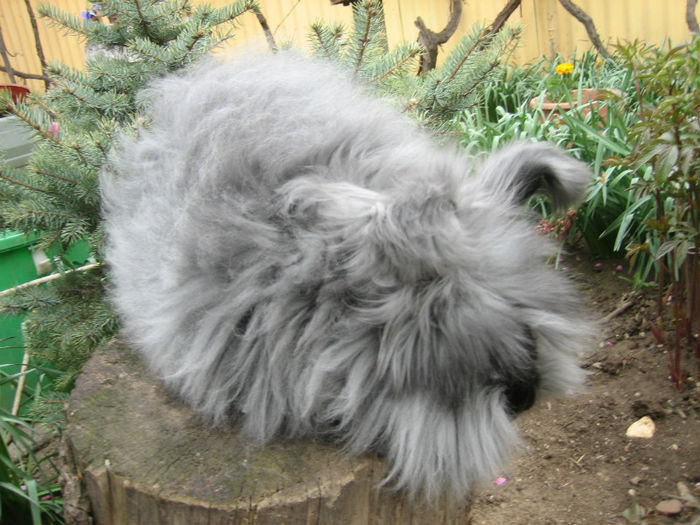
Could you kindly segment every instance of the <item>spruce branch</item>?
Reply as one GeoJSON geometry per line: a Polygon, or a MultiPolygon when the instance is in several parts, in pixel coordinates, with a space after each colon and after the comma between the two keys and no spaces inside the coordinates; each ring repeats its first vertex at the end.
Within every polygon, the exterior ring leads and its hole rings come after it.
{"type": "Polygon", "coordinates": [[[369,4],[366,10],[365,22],[361,37],[359,39],[359,43],[360,47],[358,51],[355,66],[354,73],[357,74],[362,64],[364,54],[369,44],[369,38],[372,21],[372,18],[375,13],[373,4],[369,4]]]}
{"type": "Polygon", "coordinates": [[[134,39],[130,47],[144,57],[168,66],[170,65],[169,57],[168,57],[162,53],[162,49],[156,44],[149,40],[140,37],[134,39]]]}
{"type": "Polygon", "coordinates": [[[61,117],[59,115],[54,109],[49,107],[45,102],[43,98],[38,98],[33,100],[33,104],[45,112],[45,114],[54,120],[60,120],[61,117]]]}
{"type": "MultiPolygon", "coordinates": [[[[37,218],[46,217],[65,218],[70,219],[79,218],[74,214],[72,214],[48,210],[34,209],[27,209],[23,211],[23,218],[37,218]]],[[[7,215],[6,212],[1,212],[0,216],[7,215]]],[[[38,191],[44,192],[39,189],[38,191]]]]}
{"type": "Polygon", "coordinates": [[[319,22],[312,23],[309,39],[316,55],[321,54],[327,59],[338,59],[340,50],[339,41],[343,34],[342,26],[338,25],[327,27],[319,22]]]}
{"type": "Polygon", "coordinates": [[[393,57],[390,57],[390,66],[365,82],[369,84],[379,84],[386,80],[389,77],[401,71],[417,57],[421,53],[422,49],[418,46],[412,46],[405,55],[398,58],[398,60],[394,60],[393,57]]]}
{"type": "Polygon", "coordinates": [[[45,194],[50,193],[45,190],[20,181],[7,176],[1,169],[0,172],[0,179],[10,183],[18,186],[23,187],[32,191],[39,192],[45,194]]]}
{"type": "Polygon", "coordinates": [[[79,102],[79,103],[84,105],[93,109],[101,109],[101,107],[95,104],[90,101],[85,97],[80,95],[77,90],[70,88],[66,83],[62,83],[62,92],[71,96],[79,102]]]}
{"type": "Polygon", "coordinates": [[[133,0],[140,23],[140,26],[143,30],[147,38],[154,41],[156,40],[155,35],[151,32],[150,27],[150,22],[146,20],[141,5],[140,0],[133,0]]]}
{"type": "Polygon", "coordinates": [[[62,147],[66,147],[67,146],[51,133],[43,128],[39,123],[29,118],[27,114],[19,110],[14,103],[11,102],[4,105],[3,109],[20,119],[40,134],[44,138],[62,147]]]}
{"type": "Polygon", "coordinates": [[[44,169],[35,168],[34,172],[40,175],[59,180],[72,184],[77,185],[81,184],[81,182],[75,179],[70,178],[56,174],[44,169]]]}
{"type": "Polygon", "coordinates": [[[83,38],[89,36],[85,22],[81,18],[70,13],[64,12],[50,4],[41,4],[38,9],[39,16],[48,20],[49,25],[62,29],[65,32],[83,38]]]}
{"type": "Polygon", "coordinates": [[[493,60],[486,68],[484,71],[477,76],[472,84],[467,89],[463,91],[463,96],[467,97],[473,93],[483,81],[485,81],[495,68],[500,65],[500,60],[493,60]]]}
{"type": "MultiPolygon", "coordinates": [[[[262,13],[256,0],[241,0],[227,6],[215,9],[211,12],[216,16],[217,20],[209,26],[213,28],[223,24],[234,22],[242,15],[248,12],[260,11],[262,17],[262,13]]],[[[264,25],[268,25],[266,21],[264,25]]]]}
{"type": "Polygon", "coordinates": [[[485,29],[480,32],[480,33],[472,45],[462,57],[461,59],[447,76],[444,82],[448,83],[453,80],[458,73],[476,50],[482,47],[485,47],[492,42],[492,35],[485,29]]]}

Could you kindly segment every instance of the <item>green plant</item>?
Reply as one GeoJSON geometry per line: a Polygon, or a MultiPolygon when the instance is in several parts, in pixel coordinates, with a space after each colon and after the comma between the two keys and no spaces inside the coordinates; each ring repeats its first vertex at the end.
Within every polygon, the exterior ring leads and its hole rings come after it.
{"type": "MultiPolygon", "coordinates": [[[[555,67],[562,62],[561,56],[549,61],[542,59],[528,66],[511,68],[505,73],[494,76],[485,84],[486,94],[484,104],[462,114],[458,122],[461,145],[471,152],[491,151],[512,140],[549,141],[566,149],[573,155],[591,166],[593,175],[586,199],[577,214],[576,229],[585,239],[592,252],[600,256],[621,255],[629,244],[638,241],[644,233],[644,221],[652,211],[653,205],[647,200],[637,201],[629,189],[639,176],[634,168],[606,164],[606,159],[612,155],[625,156],[630,150],[628,143],[629,128],[636,123],[638,116],[629,106],[633,104],[634,86],[632,69],[616,60],[600,59],[597,54],[589,51],[572,61],[577,82],[584,86],[595,86],[620,89],[622,95],[604,101],[599,105],[576,106],[559,114],[556,118],[544,115],[540,105],[529,106],[530,99],[547,92],[547,86],[560,80],[555,67]]],[[[638,262],[642,269],[637,269],[639,281],[646,279],[651,271],[648,257],[642,257],[638,262]]],[[[548,207],[538,200],[537,208],[546,218],[549,213],[548,207]]]]}
{"type": "Polygon", "coordinates": [[[507,64],[495,71],[493,75],[482,84],[481,88],[483,92],[483,103],[479,105],[479,111],[488,122],[497,122],[500,117],[498,112],[517,113],[534,97],[542,91],[544,73],[543,69],[547,63],[543,57],[533,63],[525,66],[518,66],[507,64]]]}
{"type": "Polygon", "coordinates": [[[406,112],[420,119],[427,126],[440,131],[451,129],[455,117],[463,111],[480,103],[483,97],[483,86],[499,69],[518,43],[521,30],[505,28],[496,34],[475,26],[469,34],[463,37],[439,67],[422,74],[416,74],[418,58],[422,50],[416,43],[402,44],[389,51],[387,47],[382,3],[377,0],[364,0],[354,4],[354,24],[347,38],[345,28],[337,24],[325,25],[319,22],[314,24],[309,38],[315,55],[337,62],[352,71],[359,80],[373,86],[382,94],[398,100],[406,112]]]}
{"type": "Polygon", "coordinates": [[[643,254],[649,254],[657,266],[657,318],[651,328],[659,343],[665,345],[670,357],[670,375],[675,387],[680,388],[686,378],[681,364],[684,347],[692,349],[700,366],[700,341],[697,334],[700,327],[700,255],[697,251],[700,239],[700,187],[698,179],[700,135],[700,40],[697,35],[690,42],[673,47],[661,48],[636,42],[619,47],[619,53],[634,72],[639,119],[628,131],[632,148],[627,156],[615,156],[610,159],[611,164],[635,169],[641,174],[633,186],[636,198],[650,205],[653,212],[644,221],[644,240],[628,245],[628,253],[633,260],[643,254]],[[668,309],[671,327],[665,326],[664,317],[668,309]]]}
{"type": "Polygon", "coordinates": [[[36,445],[33,435],[31,422],[25,418],[14,416],[1,409],[0,414],[0,522],[20,525],[25,524],[39,525],[47,523],[62,523],[62,501],[58,479],[58,470],[52,461],[55,454],[39,457],[34,451],[36,445]],[[16,457],[11,456],[9,443],[17,452],[16,457]]]}

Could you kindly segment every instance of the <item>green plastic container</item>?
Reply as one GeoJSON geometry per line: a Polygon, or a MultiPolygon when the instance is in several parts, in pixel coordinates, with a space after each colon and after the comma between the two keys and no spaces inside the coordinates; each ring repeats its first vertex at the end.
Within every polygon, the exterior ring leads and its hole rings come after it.
{"type": "MultiPolygon", "coordinates": [[[[0,291],[37,279],[54,271],[54,267],[50,259],[43,251],[36,248],[36,236],[28,235],[16,232],[0,232],[0,291]]],[[[24,351],[22,333],[22,316],[13,316],[0,314],[0,369],[4,374],[17,374],[20,370],[24,351]]],[[[74,266],[80,266],[88,261],[90,254],[87,242],[80,242],[70,248],[64,256],[74,266]]],[[[9,410],[11,409],[15,393],[15,384],[0,385],[0,407],[9,410]]],[[[27,379],[27,386],[34,388],[37,378],[29,375],[27,379]]],[[[48,255],[55,255],[51,249],[48,255]]]]}
{"type": "MultiPolygon", "coordinates": [[[[0,233],[0,291],[35,279],[40,276],[34,261],[31,248],[34,243],[34,239],[24,234],[13,232],[0,233]]],[[[0,369],[4,374],[14,374],[20,371],[23,354],[23,343],[21,329],[22,317],[1,314],[0,319],[0,369]]],[[[13,384],[2,384],[0,388],[0,407],[9,411],[12,406],[15,389],[13,384]]],[[[28,383],[36,382],[36,378],[28,378],[28,383]]]]}

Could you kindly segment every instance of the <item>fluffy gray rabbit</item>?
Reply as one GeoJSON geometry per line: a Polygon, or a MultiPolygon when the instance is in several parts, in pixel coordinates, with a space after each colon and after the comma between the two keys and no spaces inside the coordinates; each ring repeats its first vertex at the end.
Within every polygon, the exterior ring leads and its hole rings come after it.
{"type": "Polygon", "coordinates": [[[431,500],[443,494],[466,496],[477,483],[494,475],[518,442],[513,416],[531,406],[537,395],[578,389],[585,375],[577,365],[577,355],[585,346],[589,330],[572,284],[543,262],[554,250],[525,216],[523,204],[534,192],[547,192],[558,207],[576,203],[590,178],[585,166],[547,144],[514,144],[479,163],[438,142],[388,103],[377,99],[331,65],[283,52],[224,63],[209,61],[187,74],[159,79],[145,95],[151,103],[147,129],[120,142],[101,180],[108,236],[107,259],[114,279],[111,295],[123,320],[125,333],[169,387],[214,425],[239,422],[244,432],[259,442],[306,436],[338,439],[352,455],[375,449],[386,457],[388,484],[431,500]]]}

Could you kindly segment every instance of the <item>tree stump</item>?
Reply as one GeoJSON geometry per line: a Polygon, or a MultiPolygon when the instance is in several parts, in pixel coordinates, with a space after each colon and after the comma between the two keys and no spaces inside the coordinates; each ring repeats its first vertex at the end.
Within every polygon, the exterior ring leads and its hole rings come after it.
{"type": "Polygon", "coordinates": [[[264,447],[256,446],[233,428],[219,429],[206,426],[190,408],[166,391],[159,378],[150,373],[138,354],[117,338],[96,353],[87,364],[75,387],[68,409],[68,422],[65,435],[70,468],[80,480],[91,504],[93,521],[98,525],[141,524],[145,525],[302,524],[462,524],[470,522],[467,504],[445,503],[431,507],[408,502],[401,494],[377,487],[384,475],[384,465],[380,458],[370,455],[352,458],[344,454],[339,446],[300,440],[271,443],[264,447]]]}

